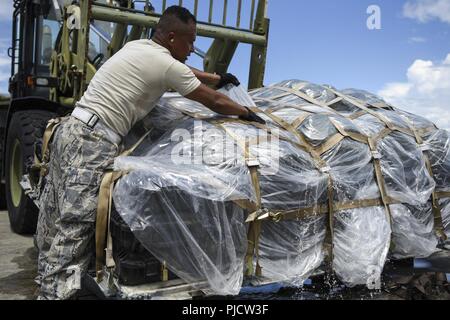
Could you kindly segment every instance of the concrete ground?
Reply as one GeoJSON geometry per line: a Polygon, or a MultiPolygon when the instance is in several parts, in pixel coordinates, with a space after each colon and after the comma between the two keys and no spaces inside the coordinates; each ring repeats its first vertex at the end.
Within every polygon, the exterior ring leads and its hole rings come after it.
{"type": "Polygon", "coordinates": [[[34,293],[35,293],[37,286],[34,281],[37,271],[37,251],[33,243],[33,237],[17,235],[11,231],[7,211],[0,211],[0,300],[16,300],[35,299],[34,293]]]}

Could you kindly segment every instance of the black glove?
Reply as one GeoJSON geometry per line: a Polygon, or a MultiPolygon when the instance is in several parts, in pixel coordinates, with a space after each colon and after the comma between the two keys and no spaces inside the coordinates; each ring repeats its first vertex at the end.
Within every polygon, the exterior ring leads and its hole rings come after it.
{"type": "Polygon", "coordinates": [[[219,89],[227,85],[228,84],[232,84],[236,86],[239,86],[240,84],[239,80],[232,74],[230,73],[225,73],[223,74],[219,74],[220,76],[220,80],[217,86],[216,85],[217,89],[219,89]]]}
{"type": "Polygon", "coordinates": [[[266,124],[266,121],[264,120],[255,113],[252,111],[247,107],[245,107],[248,111],[248,115],[246,116],[239,116],[240,119],[251,122],[257,122],[264,125],[266,124]]]}

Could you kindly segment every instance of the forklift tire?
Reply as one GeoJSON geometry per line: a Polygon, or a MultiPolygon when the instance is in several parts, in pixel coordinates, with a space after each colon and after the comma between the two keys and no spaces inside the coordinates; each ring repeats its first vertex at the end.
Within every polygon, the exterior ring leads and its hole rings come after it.
{"type": "MultiPolygon", "coordinates": [[[[6,202],[5,185],[2,183],[0,183],[0,210],[6,210],[7,206],[6,202]]],[[[1,152],[1,148],[0,150],[1,152]]]]}
{"type": "MultiPolygon", "coordinates": [[[[0,181],[0,210],[6,210],[7,208],[6,197],[5,188],[5,184],[0,181]]],[[[0,132],[0,140],[1,138],[0,145],[0,155],[3,156],[3,143],[4,139],[0,132]]],[[[2,164],[0,161],[0,166],[2,166],[2,164]]],[[[4,159],[3,160],[4,162],[4,159]]]]}
{"type": "Polygon", "coordinates": [[[11,229],[16,233],[21,234],[35,234],[38,215],[38,209],[30,198],[25,195],[20,185],[20,181],[23,175],[28,172],[34,161],[34,151],[36,143],[37,150],[41,150],[42,138],[47,123],[49,119],[56,117],[56,114],[48,111],[34,110],[16,112],[13,115],[9,127],[6,146],[6,161],[5,165],[6,171],[5,184],[7,205],[11,229]]]}

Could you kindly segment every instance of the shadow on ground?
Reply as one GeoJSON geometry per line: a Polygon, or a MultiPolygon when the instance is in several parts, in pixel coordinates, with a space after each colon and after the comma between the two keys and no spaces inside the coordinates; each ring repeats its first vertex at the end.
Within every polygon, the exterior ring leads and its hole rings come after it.
{"type": "Polygon", "coordinates": [[[37,286],[34,280],[37,273],[37,250],[33,247],[28,249],[27,249],[23,255],[14,257],[10,262],[17,264],[17,269],[18,271],[0,279],[0,299],[35,299],[35,293],[37,286]]]}

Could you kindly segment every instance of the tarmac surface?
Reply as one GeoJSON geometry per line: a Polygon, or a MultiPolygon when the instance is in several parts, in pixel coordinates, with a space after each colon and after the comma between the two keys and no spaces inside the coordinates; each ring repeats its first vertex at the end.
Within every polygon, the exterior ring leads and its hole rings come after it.
{"type": "Polygon", "coordinates": [[[34,246],[33,236],[28,236],[18,235],[12,232],[10,228],[8,215],[7,211],[0,211],[0,300],[18,300],[35,299],[35,293],[37,286],[34,280],[37,273],[37,250],[34,246]]]}

